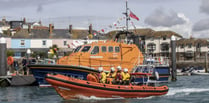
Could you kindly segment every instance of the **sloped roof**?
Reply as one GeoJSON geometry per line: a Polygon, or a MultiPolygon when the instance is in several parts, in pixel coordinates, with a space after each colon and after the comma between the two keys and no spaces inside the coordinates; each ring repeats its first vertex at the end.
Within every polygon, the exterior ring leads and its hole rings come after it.
{"type": "Polygon", "coordinates": [[[0,37],[8,37],[8,36],[1,33],[0,32],[0,37]]]}
{"type": "MultiPolygon", "coordinates": [[[[182,38],[182,36],[172,31],[155,31],[149,28],[144,28],[146,29],[139,29],[133,30],[135,29],[129,30],[129,31],[133,32],[135,35],[144,36],[148,38],[151,37],[155,37],[153,38],[160,37],[169,37],[169,39],[172,35],[182,38]]],[[[117,31],[112,31],[106,34],[110,35],[111,38],[114,34],[116,34],[117,31]]]]}
{"type": "Polygon", "coordinates": [[[178,46],[182,45],[193,44],[191,45],[196,46],[198,44],[199,44],[203,46],[207,46],[209,43],[207,40],[207,39],[194,38],[190,38],[188,39],[181,39],[177,41],[177,44],[178,46]]]}

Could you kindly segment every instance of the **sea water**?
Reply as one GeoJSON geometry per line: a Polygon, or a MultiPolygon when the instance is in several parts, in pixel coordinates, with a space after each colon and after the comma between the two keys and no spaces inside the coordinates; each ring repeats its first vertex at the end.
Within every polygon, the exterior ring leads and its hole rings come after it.
{"type": "Polygon", "coordinates": [[[93,96],[90,97],[80,96],[80,99],[74,100],[63,100],[56,92],[53,88],[39,88],[38,86],[34,86],[14,87],[4,87],[0,88],[0,103],[209,103],[209,76],[178,76],[176,82],[170,82],[166,84],[169,88],[169,92],[165,95],[161,96],[155,96],[144,98],[134,98],[130,99],[122,98],[100,98],[93,96]]]}

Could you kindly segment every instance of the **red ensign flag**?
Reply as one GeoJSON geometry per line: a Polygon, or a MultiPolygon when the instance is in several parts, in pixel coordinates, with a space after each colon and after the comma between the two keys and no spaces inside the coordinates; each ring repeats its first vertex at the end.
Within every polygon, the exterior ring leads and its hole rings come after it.
{"type": "Polygon", "coordinates": [[[131,10],[129,15],[130,17],[135,19],[139,21],[139,19],[131,10]]]}

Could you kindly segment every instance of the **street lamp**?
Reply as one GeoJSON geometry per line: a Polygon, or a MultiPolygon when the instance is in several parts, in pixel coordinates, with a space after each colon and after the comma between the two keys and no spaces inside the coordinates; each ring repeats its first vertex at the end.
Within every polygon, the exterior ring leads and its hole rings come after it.
{"type": "Polygon", "coordinates": [[[172,70],[171,74],[172,72],[172,81],[176,81],[177,80],[176,75],[176,71],[177,73],[176,68],[176,38],[173,34],[171,37],[171,54],[172,52],[171,57],[172,70]]]}

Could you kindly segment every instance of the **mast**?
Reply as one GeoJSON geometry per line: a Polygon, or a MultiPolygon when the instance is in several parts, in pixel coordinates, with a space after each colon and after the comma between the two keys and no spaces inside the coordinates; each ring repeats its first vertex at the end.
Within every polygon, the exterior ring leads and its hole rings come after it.
{"type": "Polygon", "coordinates": [[[128,19],[129,21],[128,12],[128,0],[126,0],[126,13],[125,11],[126,19],[126,38],[127,40],[128,32],[128,19]]]}

